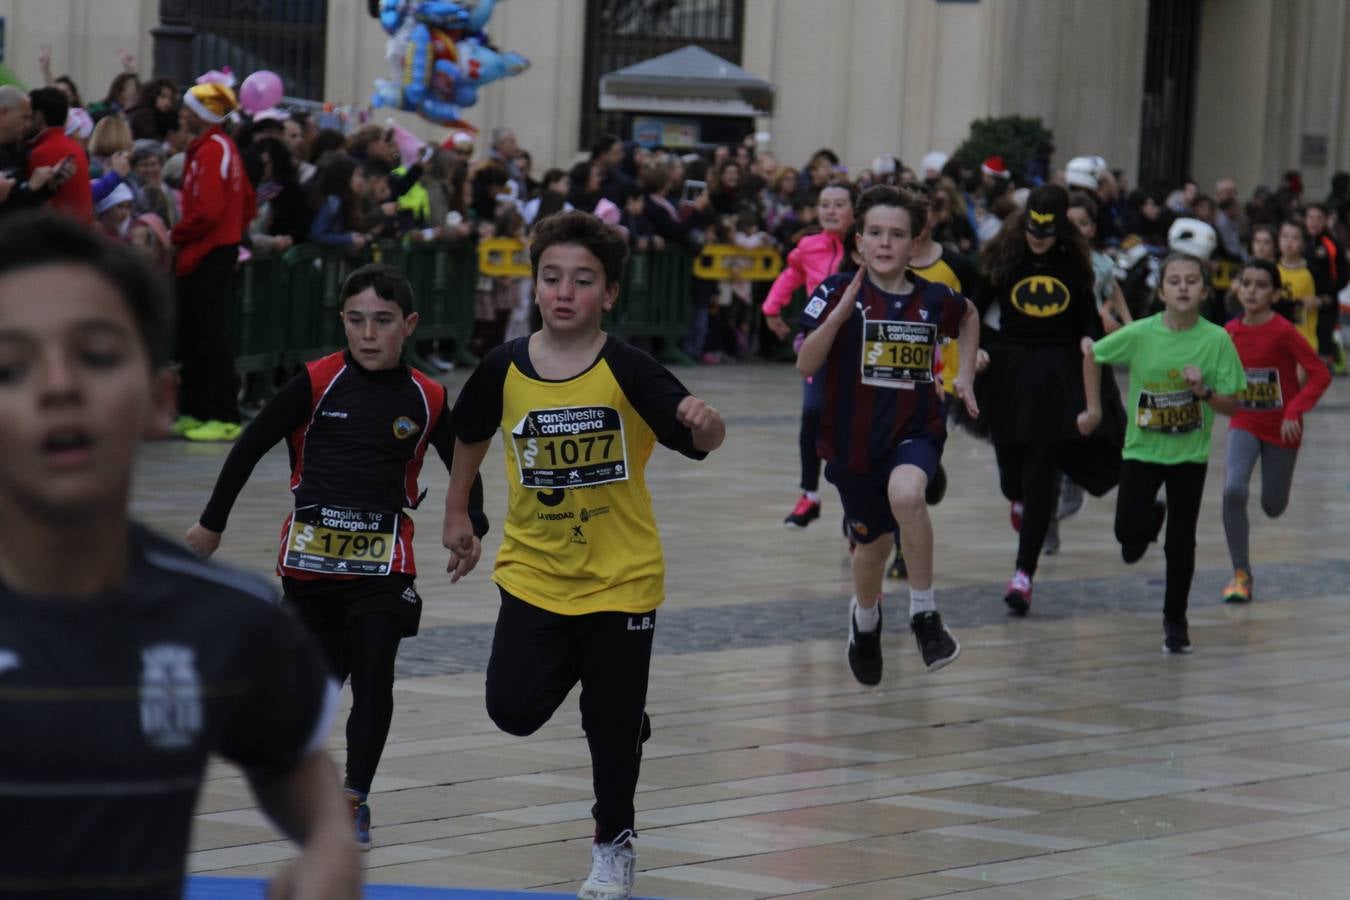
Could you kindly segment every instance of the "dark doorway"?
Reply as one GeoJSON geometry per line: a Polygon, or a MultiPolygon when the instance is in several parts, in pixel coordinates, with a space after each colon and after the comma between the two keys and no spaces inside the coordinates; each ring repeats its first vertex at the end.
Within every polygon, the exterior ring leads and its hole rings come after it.
{"type": "MultiPolygon", "coordinates": [[[[160,0],[160,28],[156,28],[156,73],[190,84],[195,77],[209,70],[229,66],[236,77],[236,88],[248,74],[263,68],[281,75],[287,96],[313,100],[323,100],[325,56],[327,0],[160,0]],[[158,44],[166,40],[175,46],[167,54],[158,44]]],[[[365,20],[362,27],[379,27],[373,20],[365,20]]]]}
{"type": "Polygon", "coordinates": [[[1200,30],[1201,0],[1150,0],[1148,16],[1145,77],[1141,128],[1138,184],[1145,189],[1163,190],[1178,187],[1190,174],[1198,41],[1200,30]]]}

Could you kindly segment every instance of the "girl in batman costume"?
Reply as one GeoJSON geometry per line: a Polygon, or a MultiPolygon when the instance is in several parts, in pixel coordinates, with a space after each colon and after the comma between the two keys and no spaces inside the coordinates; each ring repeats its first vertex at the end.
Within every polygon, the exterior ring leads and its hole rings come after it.
{"type": "Polygon", "coordinates": [[[1109,372],[1102,379],[1103,422],[1088,439],[1079,434],[1076,419],[1086,406],[1080,338],[1100,336],[1101,324],[1095,308],[1089,247],[1068,218],[1068,193],[1058,185],[1044,185],[1031,192],[1025,209],[1008,219],[998,235],[981,250],[981,262],[985,280],[973,299],[984,321],[996,303],[999,329],[986,328],[981,340],[990,362],[976,379],[975,388],[980,410],[979,430],[995,444],[1002,493],[1013,505],[1013,526],[1020,529],[1016,567],[1004,598],[1012,614],[1024,615],[1030,607],[1033,577],[1056,503],[1059,471],[1097,497],[1117,485],[1125,421],[1118,390],[1109,372]]]}

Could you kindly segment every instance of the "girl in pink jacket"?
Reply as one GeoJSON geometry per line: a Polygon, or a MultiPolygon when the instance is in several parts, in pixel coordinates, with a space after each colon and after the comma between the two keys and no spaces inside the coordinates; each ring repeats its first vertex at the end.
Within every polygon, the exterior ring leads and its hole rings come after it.
{"type": "MultiPolygon", "coordinates": [[[[805,287],[808,297],[827,276],[839,272],[847,256],[847,240],[853,225],[854,188],[845,181],[828,185],[821,190],[817,203],[817,219],[823,230],[802,239],[788,255],[786,265],[772,285],[762,308],[767,326],[781,339],[787,337],[791,327],[783,320],[782,312],[798,289],[805,287]]],[[[823,400],[818,385],[808,378],[805,382],[801,427],[799,434],[802,496],[784,521],[785,527],[804,528],[820,516],[819,482],[820,466],[816,443],[823,400]]]]}

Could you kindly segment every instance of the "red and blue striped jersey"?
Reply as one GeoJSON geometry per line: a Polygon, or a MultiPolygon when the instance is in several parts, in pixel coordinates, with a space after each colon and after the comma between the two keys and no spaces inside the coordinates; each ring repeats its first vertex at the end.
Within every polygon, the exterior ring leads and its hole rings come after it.
{"type": "MultiPolygon", "coordinates": [[[[815,377],[822,380],[825,399],[818,439],[818,451],[823,459],[842,461],[851,472],[864,473],[881,464],[904,439],[924,433],[942,442],[946,436],[944,403],[933,370],[937,347],[943,337],[957,337],[967,300],[947,287],[909,274],[913,289],[907,294],[888,294],[865,277],[855,302],[855,312],[837,334],[823,366],[815,377]]],[[[854,276],[850,273],[833,274],[819,285],[800,317],[801,326],[808,334],[829,316],[854,276]]]]}

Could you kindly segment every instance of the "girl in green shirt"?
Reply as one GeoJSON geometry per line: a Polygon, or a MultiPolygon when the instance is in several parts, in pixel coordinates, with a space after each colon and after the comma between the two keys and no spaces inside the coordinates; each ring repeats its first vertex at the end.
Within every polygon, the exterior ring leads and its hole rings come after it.
{"type": "MultiPolygon", "coordinates": [[[[1099,341],[1083,340],[1085,380],[1092,363],[1128,365],[1130,377],[1126,403],[1128,419],[1114,529],[1127,564],[1139,560],[1167,523],[1163,653],[1191,653],[1186,614],[1195,561],[1195,536],[1209,454],[1214,413],[1229,414],[1237,407],[1236,394],[1245,387],[1245,376],[1236,350],[1226,330],[1200,317],[1200,308],[1208,292],[1203,262],[1192,256],[1173,253],[1164,260],[1160,272],[1158,293],[1165,310],[1126,326],[1099,341]],[[1165,484],[1166,504],[1155,499],[1165,484]]],[[[1100,403],[1090,402],[1079,420],[1080,430],[1090,434],[1100,419],[1100,403]]],[[[1097,379],[1086,381],[1090,397],[1097,379]]]]}

